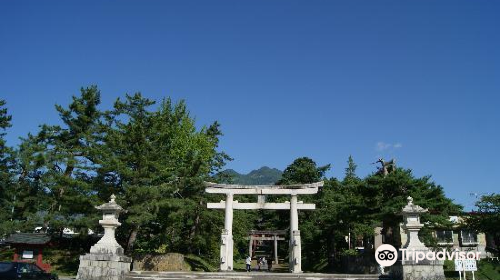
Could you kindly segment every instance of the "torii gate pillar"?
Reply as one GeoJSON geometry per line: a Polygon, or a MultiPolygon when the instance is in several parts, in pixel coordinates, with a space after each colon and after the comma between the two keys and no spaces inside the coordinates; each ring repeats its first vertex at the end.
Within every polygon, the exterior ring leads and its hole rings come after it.
{"type": "Polygon", "coordinates": [[[220,269],[223,271],[233,271],[233,237],[232,233],[233,211],[233,194],[228,192],[226,196],[225,215],[225,227],[221,235],[220,260],[220,269]]]}
{"type": "Polygon", "coordinates": [[[298,220],[297,199],[297,195],[292,195],[290,202],[290,243],[289,268],[292,273],[298,273],[302,272],[301,267],[301,246],[300,231],[298,228],[298,220]]]}

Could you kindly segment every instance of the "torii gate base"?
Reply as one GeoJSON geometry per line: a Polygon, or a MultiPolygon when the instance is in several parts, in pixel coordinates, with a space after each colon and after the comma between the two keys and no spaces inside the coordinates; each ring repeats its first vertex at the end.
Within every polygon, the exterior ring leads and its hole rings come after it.
{"type": "Polygon", "coordinates": [[[289,255],[290,269],[291,273],[301,273],[301,247],[300,232],[298,226],[298,210],[311,210],[315,209],[315,204],[305,204],[297,200],[297,195],[314,194],[318,192],[318,188],[323,186],[323,182],[319,182],[310,184],[290,185],[276,186],[278,185],[254,185],[254,186],[207,183],[205,191],[208,193],[226,194],[226,201],[221,201],[218,203],[208,203],[206,208],[213,209],[225,209],[225,226],[221,236],[220,261],[220,271],[233,271],[233,240],[232,231],[233,209],[250,209],[255,210],[259,209],[278,210],[290,210],[290,251],[289,255]],[[290,195],[290,202],[280,203],[265,203],[265,195],[290,195]],[[234,194],[247,195],[258,195],[258,203],[238,203],[238,201],[233,201],[234,194]]]}

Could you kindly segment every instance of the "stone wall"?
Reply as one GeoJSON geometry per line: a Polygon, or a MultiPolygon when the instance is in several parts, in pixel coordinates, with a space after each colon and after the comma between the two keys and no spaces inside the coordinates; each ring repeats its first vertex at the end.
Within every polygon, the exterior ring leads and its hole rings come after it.
{"type": "Polygon", "coordinates": [[[395,280],[446,280],[443,269],[443,263],[439,261],[429,261],[416,264],[412,261],[399,261],[394,265],[387,268],[390,276],[395,280]],[[404,263],[404,265],[401,264],[404,263]]]}
{"type": "Polygon", "coordinates": [[[374,252],[370,251],[359,254],[356,256],[341,256],[342,270],[343,273],[354,273],[369,274],[378,273],[380,269],[378,264],[375,260],[374,256],[374,252]]]}
{"type": "Polygon", "coordinates": [[[184,260],[184,255],[176,253],[167,253],[169,254],[155,255],[145,255],[134,258],[133,265],[133,270],[136,271],[190,271],[191,269],[189,264],[184,260]]]}

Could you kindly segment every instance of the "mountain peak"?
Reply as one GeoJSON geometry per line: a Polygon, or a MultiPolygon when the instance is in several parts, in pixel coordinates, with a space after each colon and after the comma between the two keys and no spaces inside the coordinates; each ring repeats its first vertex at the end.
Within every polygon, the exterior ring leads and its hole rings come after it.
{"type": "Polygon", "coordinates": [[[236,171],[232,169],[228,169],[220,172],[230,176],[232,178],[231,183],[237,184],[248,185],[257,185],[274,184],[281,179],[282,173],[279,169],[273,168],[267,166],[263,166],[258,169],[250,171],[248,174],[241,174],[236,171]]]}

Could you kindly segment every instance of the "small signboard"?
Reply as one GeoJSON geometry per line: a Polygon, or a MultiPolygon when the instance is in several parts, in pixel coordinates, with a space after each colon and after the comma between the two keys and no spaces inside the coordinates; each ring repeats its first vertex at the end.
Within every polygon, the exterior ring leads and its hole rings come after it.
{"type": "Polygon", "coordinates": [[[22,256],[23,259],[33,259],[33,251],[23,251],[22,256]]]}
{"type": "Polygon", "coordinates": [[[463,260],[457,259],[454,260],[455,266],[455,271],[463,271],[463,260]]]}
{"type": "Polygon", "coordinates": [[[475,259],[465,259],[467,260],[463,260],[464,271],[477,271],[477,263],[475,259]]]}
{"type": "Polygon", "coordinates": [[[477,263],[475,259],[466,259],[464,260],[456,259],[454,260],[455,264],[455,271],[477,271],[477,263]]]}

